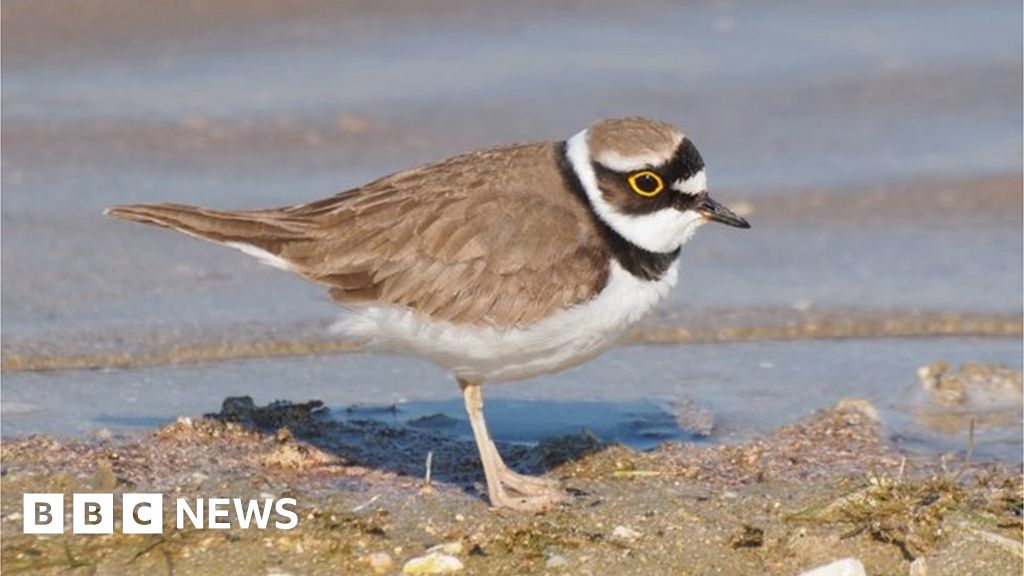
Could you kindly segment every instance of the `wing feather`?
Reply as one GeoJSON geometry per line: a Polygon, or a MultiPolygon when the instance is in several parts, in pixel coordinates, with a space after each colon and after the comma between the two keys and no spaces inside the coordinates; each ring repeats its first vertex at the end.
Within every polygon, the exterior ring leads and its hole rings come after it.
{"type": "Polygon", "coordinates": [[[178,205],[117,207],[111,215],[175,228],[216,242],[248,244],[286,261],[286,268],[329,287],[330,296],[345,305],[358,305],[376,302],[403,307],[451,322],[510,327],[532,325],[556,311],[591,299],[607,282],[609,256],[587,205],[566,189],[559,168],[557,143],[538,143],[472,153],[393,175],[320,201],[279,209],[244,211],[214,211],[178,205]]]}
{"type": "Polygon", "coordinates": [[[607,280],[607,256],[586,205],[565,190],[557,166],[556,145],[543,143],[461,156],[432,166],[398,174],[328,200],[283,210],[291,217],[310,218],[318,238],[312,242],[287,244],[281,254],[300,274],[331,286],[331,296],[344,304],[363,303],[370,294],[372,299],[458,323],[488,323],[503,327],[531,325],[555,311],[591,299],[607,280]]]}

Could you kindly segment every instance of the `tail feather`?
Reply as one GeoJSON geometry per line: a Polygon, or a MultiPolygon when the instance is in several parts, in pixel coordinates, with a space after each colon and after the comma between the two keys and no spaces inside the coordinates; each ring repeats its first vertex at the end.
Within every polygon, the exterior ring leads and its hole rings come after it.
{"type": "Polygon", "coordinates": [[[161,204],[141,204],[117,206],[106,210],[104,214],[117,218],[170,228],[198,238],[227,245],[259,258],[266,263],[281,268],[288,268],[288,264],[280,257],[285,245],[304,237],[294,224],[277,219],[267,211],[220,211],[180,204],[165,203],[161,204]]]}

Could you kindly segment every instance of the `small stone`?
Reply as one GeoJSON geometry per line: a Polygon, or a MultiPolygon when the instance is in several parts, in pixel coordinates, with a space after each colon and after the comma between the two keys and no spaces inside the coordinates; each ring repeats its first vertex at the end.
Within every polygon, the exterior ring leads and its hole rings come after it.
{"type": "Polygon", "coordinates": [[[546,568],[551,569],[557,568],[561,568],[565,567],[569,565],[569,561],[565,557],[560,555],[556,554],[549,556],[545,564],[546,568]]]}
{"type": "Polygon", "coordinates": [[[382,574],[390,572],[394,566],[394,562],[391,556],[385,552],[374,552],[363,557],[362,561],[368,565],[372,569],[375,574],[382,574]]]}
{"type": "Polygon", "coordinates": [[[618,525],[613,529],[612,536],[615,539],[627,541],[633,541],[643,536],[640,532],[628,526],[618,525]]]}
{"type": "Polygon", "coordinates": [[[422,556],[411,559],[405,563],[402,570],[404,574],[443,574],[461,571],[464,567],[461,561],[453,556],[437,552],[433,552],[422,556]]]}
{"type": "Polygon", "coordinates": [[[432,547],[427,550],[427,554],[437,552],[450,555],[460,555],[463,551],[463,544],[459,541],[453,541],[439,544],[432,547]]]}
{"type": "Polygon", "coordinates": [[[854,558],[845,558],[823,566],[818,567],[800,574],[799,576],[867,576],[863,564],[858,560],[854,558]]]}
{"type": "Polygon", "coordinates": [[[922,556],[915,559],[911,564],[909,570],[909,576],[928,576],[928,566],[925,557],[922,556]]]}

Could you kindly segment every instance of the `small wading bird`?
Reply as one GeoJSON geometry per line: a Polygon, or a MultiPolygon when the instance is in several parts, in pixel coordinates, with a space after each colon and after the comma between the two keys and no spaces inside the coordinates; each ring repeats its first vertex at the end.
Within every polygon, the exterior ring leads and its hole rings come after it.
{"type": "Polygon", "coordinates": [[[544,509],[564,496],[553,481],[517,473],[504,464],[484,424],[482,384],[528,378],[577,365],[603,352],[655,306],[676,283],[679,248],[708,220],[746,229],[750,224],[708,196],[703,160],[692,142],[670,125],[642,118],[601,120],[565,141],[521,144],[473,152],[394,174],[320,201],[277,209],[220,211],[178,204],[130,205],[108,209],[110,216],[171,228],[196,237],[233,247],[266,263],[324,285],[347,312],[338,325],[342,333],[365,342],[372,349],[408,353],[428,359],[453,373],[459,383],[484,470],[491,505],[526,510],[544,509]]]}

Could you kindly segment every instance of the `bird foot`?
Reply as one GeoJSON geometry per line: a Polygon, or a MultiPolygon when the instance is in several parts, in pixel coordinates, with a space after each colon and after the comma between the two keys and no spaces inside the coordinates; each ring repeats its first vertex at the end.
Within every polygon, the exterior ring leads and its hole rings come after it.
{"type": "Polygon", "coordinates": [[[520,511],[541,512],[549,510],[556,505],[567,500],[569,496],[560,488],[558,480],[530,476],[517,473],[504,466],[498,470],[498,485],[497,490],[489,491],[489,498],[493,508],[506,508],[520,511]]]}
{"type": "Polygon", "coordinates": [[[520,474],[506,467],[501,467],[498,471],[498,481],[506,487],[525,496],[536,496],[549,494],[553,492],[560,493],[559,482],[554,479],[532,476],[520,474]]]}
{"type": "Polygon", "coordinates": [[[565,501],[568,497],[566,493],[558,489],[554,489],[547,492],[528,495],[511,495],[503,489],[498,491],[489,493],[489,498],[492,508],[501,508],[527,512],[545,512],[550,510],[556,505],[565,501]]]}

